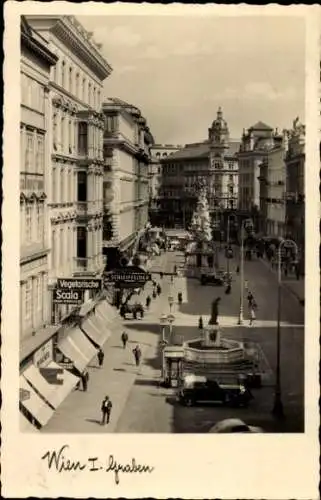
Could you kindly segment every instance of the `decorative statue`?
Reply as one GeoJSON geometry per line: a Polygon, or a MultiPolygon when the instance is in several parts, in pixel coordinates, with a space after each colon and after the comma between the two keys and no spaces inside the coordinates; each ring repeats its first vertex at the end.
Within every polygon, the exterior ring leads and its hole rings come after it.
{"type": "Polygon", "coordinates": [[[212,302],[211,309],[211,317],[209,321],[209,325],[217,325],[218,323],[218,316],[219,312],[218,308],[221,298],[219,297],[212,302]]]}

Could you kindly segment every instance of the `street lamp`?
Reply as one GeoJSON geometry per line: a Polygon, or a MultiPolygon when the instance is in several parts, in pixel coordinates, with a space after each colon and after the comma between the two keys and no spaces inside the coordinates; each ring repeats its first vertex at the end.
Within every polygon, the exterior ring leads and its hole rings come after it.
{"type": "Polygon", "coordinates": [[[245,220],[243,220],[241,226],[241,242],[240,263],[240,302],[239,317],[238,324],[241,325],[243,324],[243,301],[244,289],[243,291],[244,285],[244,224],[245,220]]]}
{"type": "Polygon", "coordinates": [[[287,247],[294,247],[296,255],[298,254],[298,248],[296,243],[293,240],[287,239],[280,242],[278,249],[278,288],[277,311],[277,347],[276,380],[274,403],[272,413],[278,418],[284,417],[283,405],[282,400],[281,391],[280,368],[280,355],[281,351],[280,338],[281,330],[280,326],[281,312],[281,282],[282,284],[281,268],[282,248],[286,246],[287,247]]]}

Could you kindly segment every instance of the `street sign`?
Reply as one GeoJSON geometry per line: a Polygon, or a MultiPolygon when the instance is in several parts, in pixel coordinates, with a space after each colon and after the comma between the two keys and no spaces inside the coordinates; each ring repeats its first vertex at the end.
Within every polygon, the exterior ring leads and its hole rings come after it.
{"type": "Polygon", "coordinates": [[[57,288],[53,290],[53,301],[54,303],[63,304],[70,304],[79,305],[83,303],[83,290],[68,290],[61,288],[57,288]]]}
{"type": "Polygon", "coordinates": [[[175,321],[175,316],[173,314],[169,314],[167,317],[167,320],[171,323],[175,321]]]}
{"type": "Polygon", "coordinates": [[[117,269],[110,272],[104,275],[103,283],[106,288],[110,283],[115,283],[118,287],[123,288],[138,288],[144,286],[147,281],[151,280],[151,274],[147,272],[143,269],[137,266],[129,266],[117,269]]]}
{"type": "Polygon", "coordinates": [[[57,287],[62,289],[75,290],[99,290],[101,287],[102,282],[101,279],[85,279],[71,278],[73,279],[58,278],[57,281],[57,287]]]}

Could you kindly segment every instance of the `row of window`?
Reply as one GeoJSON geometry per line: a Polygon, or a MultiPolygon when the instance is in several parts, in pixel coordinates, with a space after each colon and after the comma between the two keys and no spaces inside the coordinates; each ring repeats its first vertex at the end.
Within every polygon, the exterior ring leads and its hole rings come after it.
{"type": "Polygon", "coordinates": [[[53,166],[52,173],[52,203],[54,204],[73,203],[77,201],[81,202],[94,201],[102,201],[102,186],[103,180],[101,176],[92,175],[90,178],[90,186],[88,183],[88,176],[87,172],[79,172],[76,174],[72,166],[66,167],[57,163],[53,166]]]}
{"type": "Polygon", "coordinates": [[[24,202],[20,203],[20,244],[22,247],[27,246],[31,244],[44,244],[45,235],[44,218],[44,202],[40,201],[35,201],[31,202],[24,202]]]}
{"type": "Polygon", "coordinates": [[[37,275],[30,277],[24,282],[20,283],[20,304],[21,308],[20,325],[21,334],[24,335],[41,327],[46,321],[45,315],[44,298],[47,293],[47,276],[44,272],[37,275]]]}
{"type": "Polygon", "coordinates": [[[79,99],[95,109],[100,109],[101,105],[101,91],[98,85],[97,85],[77,67],[71,64],[67,64],[67,62],[63,60],[58,60],[55,66],[53,66],[51,72],[52,72],[51,77],[53,81],[59,85],[79,99]]]}
{"type": "Polygon", "coordinates": [[[59,113],[57,110],[53,115],[53,142],[54,150],[66,154],[73,154],[77,153],[82,156],[89,156],[103,159],[103,133],[101,129],[97,127],[91,126],[86,122],[79,122],[66,113],[59,113]]]}
{"type": "Polygon", "coordinates": [[[21,100],[22,104],[39,112],[44,114],[45,108],[45,94],[44,85],[35,80],[24,73],[21,73],[21,100]]]}
{"type": "Polygon", "coordinates": [[[44,169],[45,159],[44,155],[45,149],[45,138],[44,134],[38,132],[34,129],[30,130],[23,126],[20,129],[20,139],[21,161],[21,166],[20,171],[27,174],[31,174],[44,175],[44,169]]]}

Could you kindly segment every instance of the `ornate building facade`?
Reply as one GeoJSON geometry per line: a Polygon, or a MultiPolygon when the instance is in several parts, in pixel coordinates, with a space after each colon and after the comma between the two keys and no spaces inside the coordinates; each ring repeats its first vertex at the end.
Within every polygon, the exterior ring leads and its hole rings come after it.
{"type": "Polygon", "coordinates": [[[192,214],[195,209],[200,186],[206,185],[210,211],[212,218],[219,213],[236,210],[238,197],[238,163],[237,154],[240,146],[240,142],[229,137],[229,130],[220,107],[216,117],[208,131],[208,139],[202,142],[188,144],[183,148],[169,156],[161,159],[162,167],[162,175],[159,199],[160,210],[165,221],[165,225],[173,226],[188,227],[191,221],[192,214]]]}
{"type": "Polygon", "coordinates": [[[153,140],[145,119],[138,108],[119,99],[111,98],[102,104],[105,124],[104,133],[104,227],[103,240],[104,252],[107,257],[107,268],[112,268],[116,266],[122,254],[129,260],[137,247],[140,234],[145,228],[148,221],[149,189],[149,167],[151,159],[150,150],[153,140]]]}
{"type": "MultiPolygon", "coordinates": [[[[92,34],[87,32],[73,16],[41,15],[43,16],[27,16],[28,22],[48,43],[50,49],[58,59],[57,64],[52,68],[50,78],[51,122],[51,164],[48,170],[48,193],[50,245],[51,249],[49,266],[50,270],[49,283],[51,289],[56,288],[57,278],[84,277],[99,277],[105,268],[102,250],[103,210],[103,117],[101,111],[103,81],[110,75],[112,69],[100,52],[101,47],[92,40],[92,34]]],[[[53,323],[57,323],[70,313],[74,307],[64,304],[52,304],[51,318],[53,323]]],[[[84,297],[85,301],[89,299],[92,292],[86,291],[84,297]]]]}
{"type": "Polygon", "coordinates": [[[49,50],[48,45],[28,24],[23,16],[21,22],[21,82],[20,165],[20,334],[22,342],[31,335],[35,335],[50,322],[50,308],[47,291],[49,271],[49,255],[50,243],[48,221],[48,171],[50,167],[50,102],[49,91],[50,69],[57,63],[57,57],[49,50]]]}

